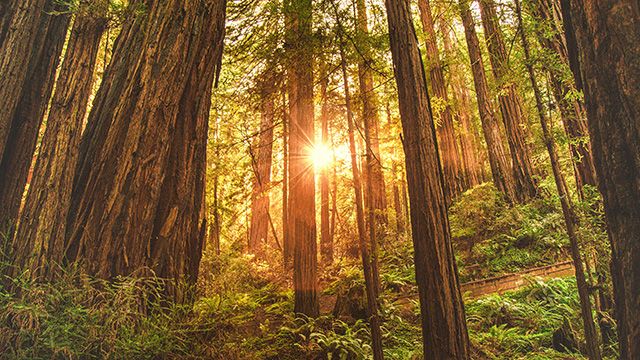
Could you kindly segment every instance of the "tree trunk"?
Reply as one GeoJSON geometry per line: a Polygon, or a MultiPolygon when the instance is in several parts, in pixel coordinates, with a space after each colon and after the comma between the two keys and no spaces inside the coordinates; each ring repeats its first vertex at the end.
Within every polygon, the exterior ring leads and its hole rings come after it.
{"type": "MultiPolygon", "coordinates": [[[[449,64],[453,94],[452,99],[455,107],[454,112],[459,121],[460,129],[459,138],[462,166],[465,173],[465,186],[463,190],[476,186],[482,182],[483,154],[485,151],[476,139],[476,132],[472,122],[472,114],[469,91],[465,83],[464,70],[459,62],[454,61],[449,64]]],[[[446,22],[441,21],[440,27],[443,37],[443,43],[447,58],[454,59],[456,54],[451,40],[449,26],[446,22]]]]}
{"type": "Polygon", "coordinates": [[[50,15],[51,12],[63,10],[62,5],[55,5],[54,1],[37,1],[33,0],[19,5],[13,17],[10,27],[17,31],[10,31],[0,51],[0,201],[0,227],[6,227],[11,231],[17,219],[34,153],[41,123],[48,106],[69,22],[69,15],[50,15]]]}
{"type": "Polygon", "coordinates": [[[531,163],[528,146],[525,140],[526,116],[522,107],[522,100],[518,92],[515,81],[509,69],[509,60],[500,28],[493,0],[479,0],[483,25],[485,30],[485,37],[495,80],[498,86],[498,97],[503,120],[505,126],[512,162],[512,170],[514,174],[516,201],[524,202],[537,195],[537,188],[533,176],[533,169],[531,163]]]}
{"type": "MultiPolygon", "coordinates": [[[[330,195],[329,170],[329,166],[323,166],[321,170],[320,177],[321,205],[321,234],[320,249],[322,261],[326,264],[333,264],[333,239],[331,235],[330,212],[330,195]]],[[[322,71],[320,77],[322,109],[321,112],[321,142],[326,146],[330,143],[329,132],[329,109],[327,89],[329,81],[329,77],[326,69],[327,65],[323,60],[322,71]]]]}
{"type": "Polygon", "coordinates": [[[507,151],[504,147],[504,138],[494,108],[489,91],[480,46],[468,0],[461,0],[459,4],[471,65],[472,72],[476,93],[476,97],[484,136],[486,144],[493,181],[498,190],[502,192],[512,202],[516,202],[515,183],[513,172],[510,168],[510,164],[507,151]]]}
{"type": "Polygon", "coordinates": [[[439,119],[437,128],[438,142],[440,145],[441,160],[443,168],[446,193],[449,202],[456,196],[463,191],[465,181],[460,159],[459,158],[459,151],[454,130],[453,115],[449,100],[439,52],[437,46],[437,42],[434,22],[432,16],[429,0],[419,0],[420,16],[425,36],[425,42],[427,65],[430,74],[429,78],[433,96],[430,101],[436,104],[435,108],[439,115],[439,119]]]}
{"type": "MultiPolygon", "coordinates": [[[[570,146],[574,167],[574,171],[578,193],[583,197],[583,185],[597,186],[597,182],[591,149],[588,137],[588,126],[583,101],[571,95],[577,90],[573,82],[565,78],[567,73],[556,67],[547,68],[551,78],[551,83],[554,97],[558,105],[566,132],[570,139],[570,146]]],[[[533,13],[542,22],[547,31],[543,31],[539,26],[537,36],[542,47],[555,54],[560,62],[568,68],[569,64],[568,54],[562,28],[562,17],[559,2],[555,0],[546,0],[533,3],[533,13]]]]}
{"type": "Polygon", "coordinates": [[[34,277],[44,276],[49,277],[62,261],[64,255],[66,218],[70,204],[74,173],[85,115],[93,84],[96,61],[102,35],[108,23],[103,14],[83,14],[76,17],[66,49],[65,59],[58,78],[48,117],[46,128],[33,174],[28,193],[14,241],[16,264],[19,271],[28,265],[34,277]]]}
{"type": "Polygon", "coordinates": [[[398,90],[401,117],[403,129],[413,237],[416,278],[421,308],[423,341],[425,359],[469,359],[469,342],[462,299],[460,292],[447,214],[442,172],[440,167],[433,118],[430,106],[424,70],[412,21],[409,0],[386,0],[391,47],[398,90]]]}
{"type": "MultiPolygon", "coordinates": [[[[293,246],[291,234],[291,228],[289,218],[289,164],[289,133],[290,113],[287,112],[286,94],[283,91],[283,112],[282,116],[283,130],[283,169],[282,192],[282,209],[283,241],[283,261],[285,269],[289,269],[292,263],[293,250],[293,246]]],[[[289,107],[292,107],[291,102],[289,102],[289,107]]],[[[291,79],[291,74],[289,74],[289,79],[291,79]]]]}
{"type": "Polygon", "coordinates": [[[308,155],[314,137],[313,66],[312,35],[312,7],[311,0],[291,0],[285,10],[286,14],[293,21],[291,25],[293,30],[290,35],[290,52],[292,61],[289,80],[291,91],[290,104],[294,105],[291,112],[290,141],[290,192],[289,203],[291,234],[294,244],[294,270],[295,312],[314,317],[318,315],[317,276],[317,254],[315,213],[315,185],[314,170],[308,155]]]}
{"type": "Polygon", "coordinates": [[[261,109],[262,119],[257,141],[250,150],[252,159],[252,164],[254,172],[254,176],[249,237],[249,252],[260,257],[264,255],[263,250],[268,238],[269,226],[269,210],[270,204],[269,191],[271,179],[271,169],[274,133],[273,129],[274,117],[274,100],[271,92],[274,84],[268,81],[261,86],[261,109]]]}
{"type": "MultiPolygon", "coordinates": [[[[364,124],[367,161],[371,162],[371,170],[366,172],[367,180],[370,176],[372,185],[371,190],[365,193],[365,200],[368,212],[374,211],[375,217],[376,231],[382,233],[384,226],[388,221],[386,213],[387,207],[386,191],[379,145],[379,102],[374,87],[373,74],[371,66],[373,61],[370,48],[365,40],[361,50],[361,56],[358,65],[358,74],[362,103],[362,113],[364,124]]],[[[357,30],[364,40],[369,36],[367,8],[364,0],[356,0],[357,14],[357,30]]]]}
{"type": "Polygon", "coordinates": [[[68,258],[80,261],[89,273],[104,278],[130,274],[151,275],[169,279],[167,296],[178,301],[187,300],[191,294],[189,287],[196,281],[205,227],[203,206],[206,146],[211,90],[221,60],[226,1],[222,0],[195,3],[173,0],[153,4],[122,31],[114,49],[114,61],[109,66],[91,112],[82,145],[67,233],[69,244],[68,258]]]}
{"type": "Polygon", "coordinates": [[[579,69],[577,83],[582,81],[594,159],[599,185],[604,201],[605,215],[612,252],[612,276],[615,295],[616,317],[618,326],[620,359],[636,359],[640,357],[640,239],[640,184],[638,180],[640,169],[640,9],[635,0],[607,1],[575,0],[576,1],[561,1],[567,34],[568,52],[580,56],[571,61],[575,70],[579,69]]]}
{"type": "Polygon", "coordinates": [[[579,246],[579,240],[576,231],[578,227],[578,221],[571,200],[564,177],[561,170],[553,136],[547,124],[542,98],[537,82],[529,51],[528,41],[524,30],[519,0],[515,0],[516,11],[519,28],[519,33],[525,56],[525,64],[534,93],[537,111],[543,133],[545,145],[549,154],[552,170],[563,213],[571,248],[571,253],[575,269],[576,279],[581,308],[581,314],[584,326],[587,356],[592,360],[598,360],[602,358],[598,342],[598,337],[594,323],[590,295],[589,285],[586,281],[581,252],[579,246]]]}
{"type": "MultiPolygon", "coordinates": [[[[371,330],[373,354],[375,360],[380,360],[384,359],[382,347],[382,337],[378,312],[378,291],[375,284],[376,280],[374,270],[374,262],[377,259],[370,257],[370,250],[366,240],[366,230],[363,203],[363,194],[360,173],[358,166],[355,136],[355,128],[352,110],[346,62],[341,38],[340,48],[341,64],[344,86],[348,126],[349,146],[355,196],[356,218],[360,253],[363,265],[367,303],[367,308],[371,330]]],[[[370,231],[375,232],[375,226],[370,225],[370,231]]],[[[370,212],[370,219],[374,217],[370,212]]]]}

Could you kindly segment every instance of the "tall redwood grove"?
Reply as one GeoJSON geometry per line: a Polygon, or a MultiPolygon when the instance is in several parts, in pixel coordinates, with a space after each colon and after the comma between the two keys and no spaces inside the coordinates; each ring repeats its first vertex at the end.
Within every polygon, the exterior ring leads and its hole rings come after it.
{"type": "Polygon", "coordinates": [[[496,12],[496,5],[493,0],[479,0],[482,20],[491,66],[498,89],[498,99],[510,149],[513,177],[515,188],[515,197],[519,202],[523,202],[537,195],[537,187],[533,177],[534,173],[530,157],[530,150],[525,138],[527,125],[526,115],[523,108],[522,99],[518,92],[515,79],[510,71],[509,56],[496,12]]]}
{"type": "Polygon", "coordinates": [[[418,287],[421,312],[424,355],[426,360],[450,358],[466,359],[470,357],[469,342],[462,298],[460,291],[447,214],[447,206],[434,126],[427,88],[425,74],[411,15],[410,0],[386,0],[389,34],[399,98],[399,106],[402,125],[409,194],[416,277],[418,287]]]}
{"type": "Polygon", "coordinates": [[[599,189],[603,196],[606,222],[612,251],[612,275],[615,297],[615,314],[618,326],[620,359],[636,359],[640,357],[640,278],[640,184],[640,82],[640,8],[635,0],[599,0],[561,0],[570,63],[576,77],[576,82],[583,89],[599,189]]]}

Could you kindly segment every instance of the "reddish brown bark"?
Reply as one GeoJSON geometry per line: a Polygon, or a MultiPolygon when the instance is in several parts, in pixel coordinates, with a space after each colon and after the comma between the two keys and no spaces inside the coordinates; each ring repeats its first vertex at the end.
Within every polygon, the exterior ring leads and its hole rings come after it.
{"type": "Polygon", "coordinates": [[[69,15],[50,15],[54,11],[63,10],[62,5],[56,5],[51,1],[30,1],[16,5],[18,9],[12,19],[10,27],[17,30],[8,33],[0,53],[0,204],[0,227],[12,228],[17,218],[37,142],[39,130],[51,96],[56,72],[64,43],[69,21],[69,15]]]}
{"type": "Polygon", "coordinates": [[[459,4],[471,65],[472,72],[480,118],[487,149],[492,176],[495,186],[513,202],[516,201],[514,182],[507,151],[504,146],[504,136],[500,127],[489,92],[480,46],[468,0],[461,0],[459,4]]]}
{"type": "Polygon", "coordinates": [[[187,287],[194,284],[197,274],[205,228],[203,200],[206,146],[211,90],[221,59],[226,1],[222,0],[195,3],[171,0],[160,3],[153,3],[130,25],[123,29],[114,49],[114,56],[96,98],[82,146],[68,226],[69,260],[79,260],[89,273],[104,278],[135,273],[141,275],[153,274],[169,280],[167,291],[170,298],[180,301],[190,298],[191,293],[187,287]]]}
{"type": "Polygon", "coordinates": [[[584,94],[594,159],[600,190],[603,196],[606,220],[612,251],[612,277],[614,288],[620,355],[620,359],[637,359],[640,355],[640,257],[640,184],[638,180],[640,172],[640,9],[634,0],[608,1],[576,0],[561,2],[566,29],[568,49],[572,66],[576,73],[578,86],[582,85],[584,94]]]}
{"type": "Polygon", "coordinates": [[[32,276],[51,276],[53,271],[63,260],[66,219],[69,207],[75,167],[84,119],[94,79],[94,70],[102,36],[108,21],[98,13],[93,14],[81,14],[76,17],[66,49],[65,59],[62,65],[53,97],[45,131],[18,229],[15,236],[14,246],[17,268],[22,270],[28,264],[32,276]]]}
{"type": "Polygon", "coordinates": [[[431,101],[438,103],[439,118],[437,122],[437,133],[444,176],[446,193],[449,200],[450,201],[463,190],[465,181],[456,137],[454,130],[453,113],[450,104],[439,52],[437,45],[437,41],[434,22],[432,16],[429,0],[419,0],[420,16],[425,36],[425,42],[427,63],[427,67],[430,74],[429,78],[431,87],[432,95],[431,101]]]}
{"type": "Polygon", "coordinates": [[[313,166],[309,158],[309,152],[313,145],[314,133],[313,70],[313,52],[309,45],[312,41],[312,7],[311,0],[292,0],[285,6],[285,12],[292,22],[289,37],[291,64],[289,77],[291,114],[289,153],[290,157],[289,170],[290,180],[289,211],[293,248],[295,306],[293,311],[312,317],[317,316],[319,312],[317,289],[317,260],[315,192],[315,182],[313,166]]]}
{"type": "Polygon", "coordinates": [[[518,92],[515,81],[510,71],[509,60],[493,0],[479,0],[483,25],[485,30],[485,38],[490,57],[491,67],[498,86],[498,98],[509,145],[511,158],[516,201],[523,202],[537,195],[537,188],[533,176],[534,172],[530,161],[529,147],[525,139],[525,130],[527,126],[526,116],[522,107],[522,100],[518,92]]]}
{"type": "Polygon", "coordinates": [[[409,0],[385,0],[395,76],[398,89],[400,111],[404,137],[404,145],[410,205],[416,276],[418,286],[422,321],[422,330],[425,359],[469,359],[469,342],[462,299],[460,292],[447,215],[442,173],[440,167],[435,132],[424,71],[411,15],[409,0]]]}

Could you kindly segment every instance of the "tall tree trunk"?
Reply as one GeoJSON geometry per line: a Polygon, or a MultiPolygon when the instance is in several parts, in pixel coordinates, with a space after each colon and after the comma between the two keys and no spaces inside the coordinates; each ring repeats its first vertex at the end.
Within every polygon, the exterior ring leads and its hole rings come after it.
{"type": "MultiPolygon", "coordinates": [[[[290,114],[287,109],[286,95],[284,91],[282,95],[283,100],[282,104],[283,108],[282,120],[283,126],[283,169],[282,192],[282,204],[283,250],[283,261],[285,269],[289,269],[292,263],[293,250],[293,246],[291,234],[291,228],[289,214],[289,158],[289,132],[290,114]]],[[[289,107],[292,107],[291,102],[289,102],[289,107]]]]}
{"type": "Polygon", "coordinates": [[[263,250],[268,237],[270,216],[269,211],[270,204],[269,191],[271,179],[271,171],[274,131],[273,132],[274,114],[274,101],[272,91],[273,83],[268,81],[261,86],[261,111],[262,119],[257,140],[250,150],[251,154],[254,173],[251,213],[249,236],[249,252],[260,257],[264,255],[263,250]]]}
{"type": "MultiPolygon", "coordinates": [[[[583,101],[570,94],[576,91],[575,84],[565,78],[566,72],[559,69],[555,66],[547,69],[550,74],[553,95],[558,105],[566,132],[570,139],[570,148],[574,165],[574,171],[578,193],[583,197],[583,185],[597,186],[597,181],[588,136],[588,126],[583,101]]],[[[543,47],[557,56],[559,61],[569,67],[568,53],[562,27],[562,16],[559,1],[554,0],[533,1],[533,13],[543,23],[544,31],[541,26],[537,30],[537,38],[543,47]]]]}
{"type": "Polygon", "coordinates": [[[212,85],[219,69],[222,51],[226,2],[222,0],[192,3],[176,0],[153,4],[120,34],[114,50],[114,56],[96,98],[82,144],[67,232],[70,261],[79,260],[89,273],[104,278],[130,274],[149,275],[144,269],[150,269],[158,277],[170,279],[167,291],[169,297],[179,301],[187,300],[192,293],[180,284],[193,285],[197,276],[204,234],[204,188],[206,141],[212,85]]]}
{"type": "Polygon", "coordinates": [[[446,193],[449,202],[463,190],[465,181],[461,163],[461,159],[459,159],[459,151],[454,130],[453,115],[449,100],[448,94],[438,48],[434,22],[432,16],[429,0],[419,0],[420,17],[425,35],[425,43],[427,64],[430,75],[429,77],[431,88],[433,95],[430,101],[437,104],[436,108],[439,114],[439,119],[437,128],[438,142],[440,145],[441,160],[443,168],[446,193]]]}
{"type": "MultiPolygon", "coordinates": [[[[347,70],[341,34],[340,47],[341,64],[344,86],[348,128],[349,146],[355,196],[356,214],[356,219],[360,252],[363,265],[367,303],[367,308],[371,330],[373,354],[375,360],[380,360],[384,359],[382,347],[382,337],[378,312],[378,291],[375,284],[376,280],[373,268],[373,262],[377,259],[370,257],[370,250],[366,238],[366,233],[365,218],[363,206],[363,192],[358,165],[355,135],[355,128],[351,106],[351,102],[347,70]]],[[[375,227],[370,224],[370,231],[375,232],[375,227]]],[[[373,218],[373,213],[370,213],[370,219],[373,218]]]]}
{"type": "Polygon", "coordinates": [[[439,162],[437,144],[423,66],[411,15],[409,0],[386,0],[389,32],[403,128],[407,175],[408,181],[415,263],[416,279],[418,286],[422,318],[422,328],[425,359],[469,359],[469,342],[462,299],[460,292],[447,215],[443,178],[439,162]]]}
{"type": "Polygon", "coordinates": [[[317,254],[315,213],[315,185],[314,170],[308,155],[314,136],[313,70],[312,31],[312,7],[311,0],[291,0],[284,12],[293,20],[290,47],[292,58],[289,77],[291,93],[290,102],[293,106],[291,113],[290,140],[290,190],[289,205],[291,229],[294,245],[294,282],[295,302],[294,311],[312,317],[317,316],[319,311],[317,291],[317,254]]]}
{"type": "Polygon", "coordinates": [[[19,225],[14,240],[16,263],[18,270],[28,265],[34,277],[53,275],[53,270],[63,261],[66,219],[71,199],[71,189],[73,185],[74,172],[85,114],[91,93],[97,56],[102,36],[107,24],[104,14],[94,13],[82,14],[76,16],[66,50],[65,58],[56,85],[48,117],[46,129],[42,142],[19,225]]]}
{"type": "MultiPolygon", "coordinates": [[[[396,229],[396,234],[398,237],[406,233],[406,222],[405,213],[402,204],[400,187],[403,186],[401,165],[396,159],[396,155],[395,148],[392,148],[391,152],[392,164],[391,168],[393,192],[394,209],[396,229]]],[[[392,119],[390,105],[388,102],[386,108],[388,126],[390,127],[392,123],[392,119]]]]}
{"type": "MultiPolygon", "coordinates": [[[[362,113],[364,124],[367,161],[371,163],[371,169],[366,171],[366,177],[371,179],[372,186],[370,191],[365,191],[365,200],[368,212],[374,211],[375,217],[376,231],[382,233],[388,220],[386,215],[387,205],[385,183],[379,146],[379,102],[374,87],[372,66],[373,60],[370,47],[366,41],[361,49],[361,56],[358,65],[358,74],[362,103],[362,113]]],[[[364,39],[369,36],[367,8],[364,0],[356,0],[357,16],[357,30],[364,39]]]]}
{"type": "MultiPolygon", "coordinates": [[[[330,195],[329,172],[329,166],[323,166],[320,170],[321,212],[321,234],[320,249],[322,261],[326,264],[333,264],[333,239],[331,235],[330,212],[330,195]]],[[[321,143],[326,146],[330,143],[329,132],[329,107],[327,90],[329,81],[329,76],[327,70],[327,65],[323,60],[322,67],[322,73],[320,74],[321,98],[322,103],[321,118],[321,143]]]]}
{"type": "MultiPolygon", "coordinates": [[[[455,116],[459,119],[460,129],[459,138],[462,166],[465,173],[465,190],[481,183],[482,179],[483,154],[485,151],[476,139],[476,132],[473,125],[469,91],[465,83],[464,70],[459,62],[454,61],[449,64],[450,72],[451,84],[453,91],[452,97],[455,108],[455,116]]],[[[455,49],[452,44],[449,26],[445,21],[440,21],[440,27],[443,38],[443,45],[448,59],[455,59],[455,49]]]]}
{"type": "Polygon", "coordinates": [[[525,140],[526,116],[522,107],[522,100],[518,92],[515,81],[509,70],[509,60],[496,12],[494,0],[479,0],[486,41],[494,76],[498,87],[498,97],[503,120],[505,126],[512,162],[512,170],[514,174],[516,198],[518,202],[523,202],[537,195],[537,188],[533,176],[533,170],[530,159],[529,148],[525,140]]]}
{"type": "Polygon", "coordinates": [[[459,4],[462,21],[465,30],[465,34],[471,65],[472,72],[475,88],[477,102],[484,136],[487,147],[488,156],[494,184],[512,203],[517,201],[516,195],[515,182],[513,172],[510,168],[510,164],[507,151],[504,147],[504,138],[494,108],[489,91],[480,46],[468,0],[461,0],[459,4]]]}
{"type": "Polygon", "coordinates": [[[636,1],[630,0],[615,1],[563,0],[562,5],[567,35],[568,53],[580,56],[571,60],[577,76],[577,84],[581,84],[584,94],[594,159],[600,190],[603,196],[606,220],[612,251],[612,270],[621,359],[637,359],[640,355],[640,246],[640,185],[638,181],[640,169],[640,9],[636,1]]]}
{"type": "Polygon", "coordinates": [[[0,51],[0,201],[0,227],[12,229],[17,219],[34,153],[41,123],[48,106],[69,22],[69,15],[52,15],[51,12],[64,10],[63,5],[58,5],[53,1],[34,1],[18,4],[11,22],[10,27],[16,31],[9,31],[0,51]]]}
{"type": "Polygon", "coordinates": [[[571,249],[571,253],[575,269],[576,279],[581,308],[581,314],[584,326],[587,356],[592,360],[598,360],[602,358],[598,342],[598,338],[593,317],[589,286],[586,280],[577,232],[578,222],[577,218],[560,165],[553,136],[548,126],[542,99],[531,60],[528,42],[524,29],[519,0],[515,0],[516,11],[519,27],[519,33],[525,56],[525,64],[534,93],[537,111],[543,133],[545,145],[549,154],[552,170],[561,205],[571,249]]]}

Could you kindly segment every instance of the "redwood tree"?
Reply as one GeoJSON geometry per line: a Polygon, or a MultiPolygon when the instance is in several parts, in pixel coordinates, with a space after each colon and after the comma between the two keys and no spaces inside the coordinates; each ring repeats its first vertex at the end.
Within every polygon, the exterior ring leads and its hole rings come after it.
{"type": "Polygon", "coordinates": [[[57,14],[68,9],[52,0],[30,0],[28,1],[13,1],[8,7],[10,19],[9,28],[0,49],[0,204],[0,228],[11,230],[17,218],[34,152],[40,127],[49,102],[60,57],[64,43],[69,21],[68,14],[57,14]]]}
{"type": "Polygon", "coordinates": [[[399,98],[400,112],[404,137],[404,148],[408,182],[415,264],[421,311],[423,340],[425,359],[469,359],[469,342],[462,299],[460,292],[447,215],[443,179],[438,156],[437,144],[423,66],[413,25],[409,0],[386,0],[389,34],[399,98]]]}
{"type": "Polygon", "coordinates": [[[93,84],[96,61],[101,39],[107,24],[107,3],[94,4],[100,6],[89,8],[85,0],[75,18],[51,104],[46,128],[33,174],[25,204],[21,214],[21,220],[15,236],[14,245],[17,269],[29,264],[33,275],[47,275],[46,266],[59,264],[64,257],[66,217],[69,207],[75,167],[84,119],[93,84]]]}
{"type": "Polygon", "coordinates": [[[594,159],[600,190],[603,196],[605,215],[612,252],[612,276],[614,288],[620,355],[620,359],[637,359],[640,355],[640,276],[640,186],[638,180],[640,172],[640,8],[635,0],[600,0],[562,0],[562,4],[566,30],[568,50],[573,69],[576,73],[577,83],[583,87],[594,159]]]}
{"type": "Polygon", "coordinates": [[[104,278],[135,273],[139,275],[153,274],[169,279],[168,296],[183,301],[189,294],[178,283],[194,284],[197,273],[205,230],[203,206],[206,144],[212,86],[221,61],[226,2],[222,0],[195,2],[180,0],[147,3],[147,9],[124,27],[114,47],[114,61],[109,65],[89,118],[82,144],[67,231],[69,261],[78,260],[89,273],[104,278]]]}
{"type": "Polygon", "coordinates": [[[433,94],[431,101],[437,103],[436,109],[438,109],[439,117],[437,131],[445,182],[446,193],[450,202],[457,194],[465,190],[463,185],[465,181],[460,159],[458,145],[454,131],[453,114],[450,103],[439,51],[437,47],[437,42],[434,22],[432,16],[429,0],[419,0],[420,17],[425,35],[425,40],[426,56],[430,83],[433,94]]]}
{"type": "Polygon", "coordinates": [[[529,147],[525,138],[527,125],[526,116],[517,87],[509,66],[509,58],[496,12],[496,7],[493,0],[479,0],[486,41],[494,77],[498,87],[498,97],[504,125],[506,130],[512,163],[513,178],[515,187],[515,197],[519,202],[523,202],[537,195],[537,188],[533,176],[533,170],[530,158],[529,147]]]}
{"type": "Polygon", "coordinates": [[[465,36],[468,49],[476,95],[480,118],[487,149],[492,176],[495,186],[513,202],[516,202],[515,186],[507,149],[504,148],[504,136],[501,129],[489,91],[479,40],[475,29],[475,25],[468,0],[461,0],[459,3],[460,12],[465,32],[465,36]]]}
{"type": "Polygon", "coordinates": [[[315,185],[314,170],[309,155],[314,137],[313,67],[312,34],[312,0],[289,0],[284,10],[291,23],[287,25],[291,30],[288,37],[291,60],[289,70],[289,77],[291,120],[289,131],[289,217],[290,229],[293,245],[295,306],[294,311],[309,316],[317,316],[319,312],[317,289],[317,253],[315,213],[315,185]]]}

